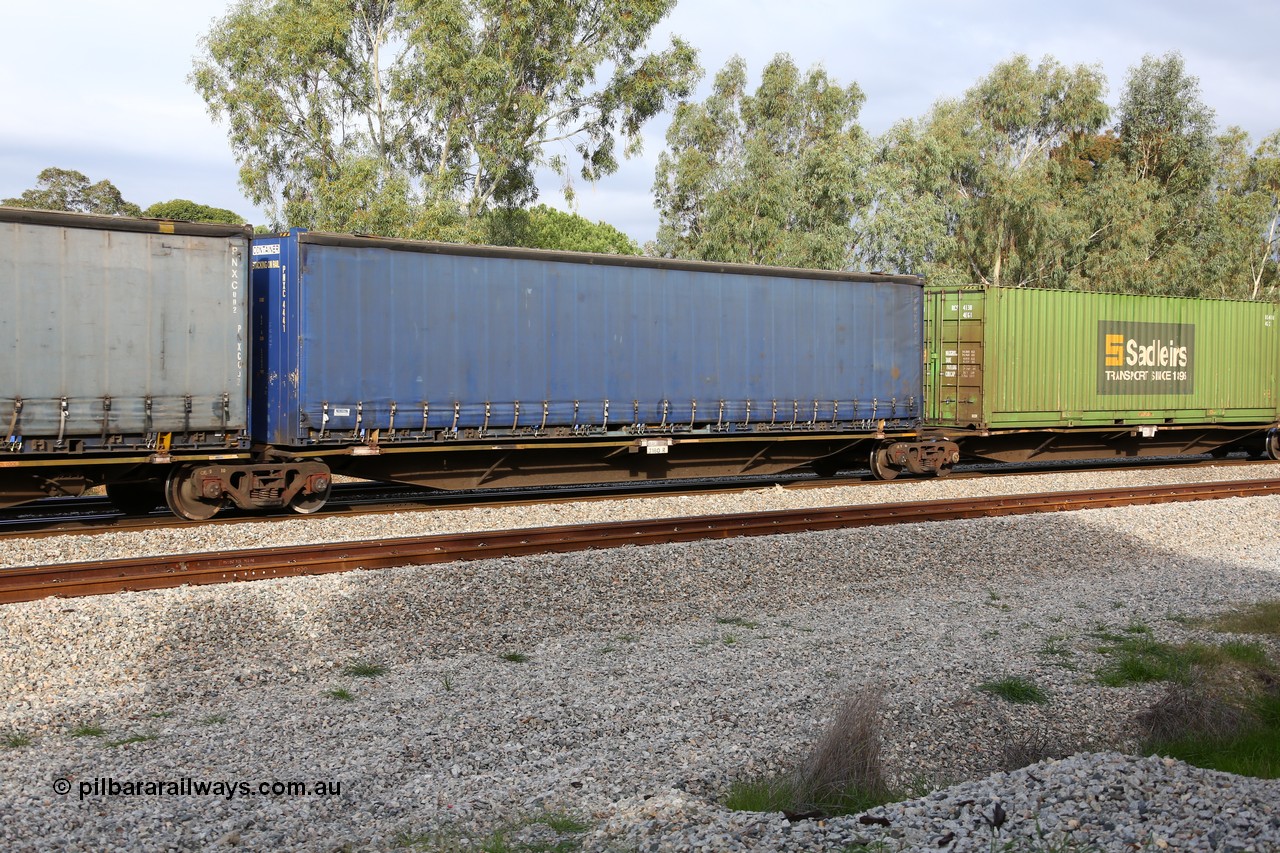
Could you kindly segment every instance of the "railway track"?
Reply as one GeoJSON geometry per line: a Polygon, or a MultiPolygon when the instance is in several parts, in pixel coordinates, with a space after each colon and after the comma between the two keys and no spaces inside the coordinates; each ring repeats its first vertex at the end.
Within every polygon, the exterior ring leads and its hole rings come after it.
{"type": "MultiPolygon", "coordinates": [[[[807,473],[779,476],[742,478],[731,483],[722,480],[694,481],[671,480],[540,488],[458,491],[437,491],[393,484],[337,483],[328,505],[310,518],[430,509],[467,509],[486,506],[514,506],[635,497],[698,495],[740,492],[778,484],[790,489],[829,488],[856,485],[876,486],[880,483],[862,472],[849,472],[848,476],[822,477],[807,473]]],[[[299,517],[289,514],[261,515],[228,508],[211,520],[195,522],[177,518],[161,505],[148,515],[126,515],[114,508],[105,497],[92,496],[77,498],[55,498],[0,511],[0,541],[9,537],[47,536],[237,523],[271,522],[299,517]]],[[[959,467],[947,480],[1017,476],[1041,473],[1160,469],[1265,464],[1271,460],[1172,457],[1168,459],[1100,462],[1085,466],[1056,464],[972,465],[959,467]]]]}
{"type": "Polygon", "coordinates": [[[1267,479],[1016,495],[981,498],[747,513],[514,530],[443,534],[378,542],[356,542],[240,551],[232,553],[185,555],[0,570],[0,605],[54,596],[72,597],[126,591],[319,574],[358,569],[370,569],[614,547],[825,530],[910,522],[935,521],[1187,501],[1280,494],[1280,479],[1267,479]]]}

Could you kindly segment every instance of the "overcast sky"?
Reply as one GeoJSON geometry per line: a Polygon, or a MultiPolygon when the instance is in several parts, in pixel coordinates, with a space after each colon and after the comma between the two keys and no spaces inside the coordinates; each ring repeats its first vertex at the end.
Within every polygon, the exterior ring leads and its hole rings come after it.
{"type": "MultiPolygon", "coordinates": [[[[706,73],[698,97],[707,95],[712,77],[735,52],[746,59],[754,88],[764,65],[778,52],[788,52],[803,70],[819,63],[841,83],[856,81],[867,95],[861,122],[870,133],[881,133],[898,119],[923,115],[937,99],[959,96],[1000,61],[1022,52],[1037,60],[1048,53],[1065,64],[1101,64],[1109,82],[1109,103],[1116,104],[1129,71],[1144,55],[1180,51],[1190,73],[1200,78],[1204,101],[1216,111],[1219,129],[1239,124],[1257,140],[1280,128],[1280,98],[1275,77],[1280,5],[1276,0],[1156,0],[1094,4],[1000,0],[941,2],[934,0],[682,0],[654,37],[657,45],[676,32],[697,48],[706,73]]],[[[110,179],[127,199],[143,206],[177,197],[234,210],[258,223],[266,220],[241,194],[224,124],[215,123],[187,79],[199,39],[230,4],[219,0],[49,0],[42,4],[5,0],[0,41],[0,198],[19,195],[45,166],[77,169],[93,180],[110,179]]],[[[651,190],[656,160],[665,143],[665,118],[647,127],[645,153],[596,186],[579,186],[578,213],[607,221],[642,241],[653,238],[657,224],[651,190]]],[[[542,186],[542,201],[565,208],[555,179],[542,186]]]]}

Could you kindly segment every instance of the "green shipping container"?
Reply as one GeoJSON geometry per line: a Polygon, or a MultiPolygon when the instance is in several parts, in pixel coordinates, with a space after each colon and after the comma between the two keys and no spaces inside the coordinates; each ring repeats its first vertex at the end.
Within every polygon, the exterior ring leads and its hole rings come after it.
{"type": "Polygon", "coordinates": [[[925,359],[926,422],[934,426],[996,431],[1043,428],[1145,427],[1143,434],[1184,425],[1268,426],[1280,419],[1277,391],[1280,380],[1280,305],[1270,303],[975,286],[926,288],[925,359]]]}

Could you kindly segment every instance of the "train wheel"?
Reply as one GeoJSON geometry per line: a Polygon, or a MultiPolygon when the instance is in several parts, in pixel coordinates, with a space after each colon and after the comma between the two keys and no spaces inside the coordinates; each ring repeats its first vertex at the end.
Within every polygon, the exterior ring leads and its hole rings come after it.
{"type": "Polygon", "coordinates": [[[1280,460],[1280,431],[1272,431],[1268,436],[1266,440],[1266,455],[1273,460],[1280,460]]]}
{"type": "Polygon", "coordinates": [[[872,475],[876,480],[891,480],[896,478],[902,470],[895,467],[889,462],[887,449],[877,448],[871,451],[869,462],[872,475]]]}
{"type": "Polygon", "coordinates": [[[318,511],[325,505],[331,494],[332,484],[331,479],[323,490],[309,494],[299,494],[292,499],[289,505],[290,510],[299,514],[312,514],[318,511]]]}
{"type": "Polygon", "coordinates": [[[211,501],[202,497],[199,493],[190,468],[175,468],[170,474],[165,484],[164,497],[169,508],[178,517],[194,521],[208,520],[214,516],[222,506],[222,500],[211,501]]]}
{"type": "Polygon", "coordinates": [[[166,502],[162,490],[152,483],[111,483],[106,486],[106,496],[114,508],[127,515],[146,515],[166,502]]]}

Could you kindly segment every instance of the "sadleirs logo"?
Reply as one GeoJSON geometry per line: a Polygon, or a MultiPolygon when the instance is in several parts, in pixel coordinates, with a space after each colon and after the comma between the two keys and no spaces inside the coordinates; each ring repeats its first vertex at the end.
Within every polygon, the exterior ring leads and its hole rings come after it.
{"type": "Polygon", "coordinates": [[[1100,395],[1192,394],[1194,389],[1195,343],[1195,325],[1102,320],[1098,325],[1098,361],[1097,390],[1100,395]]]}

